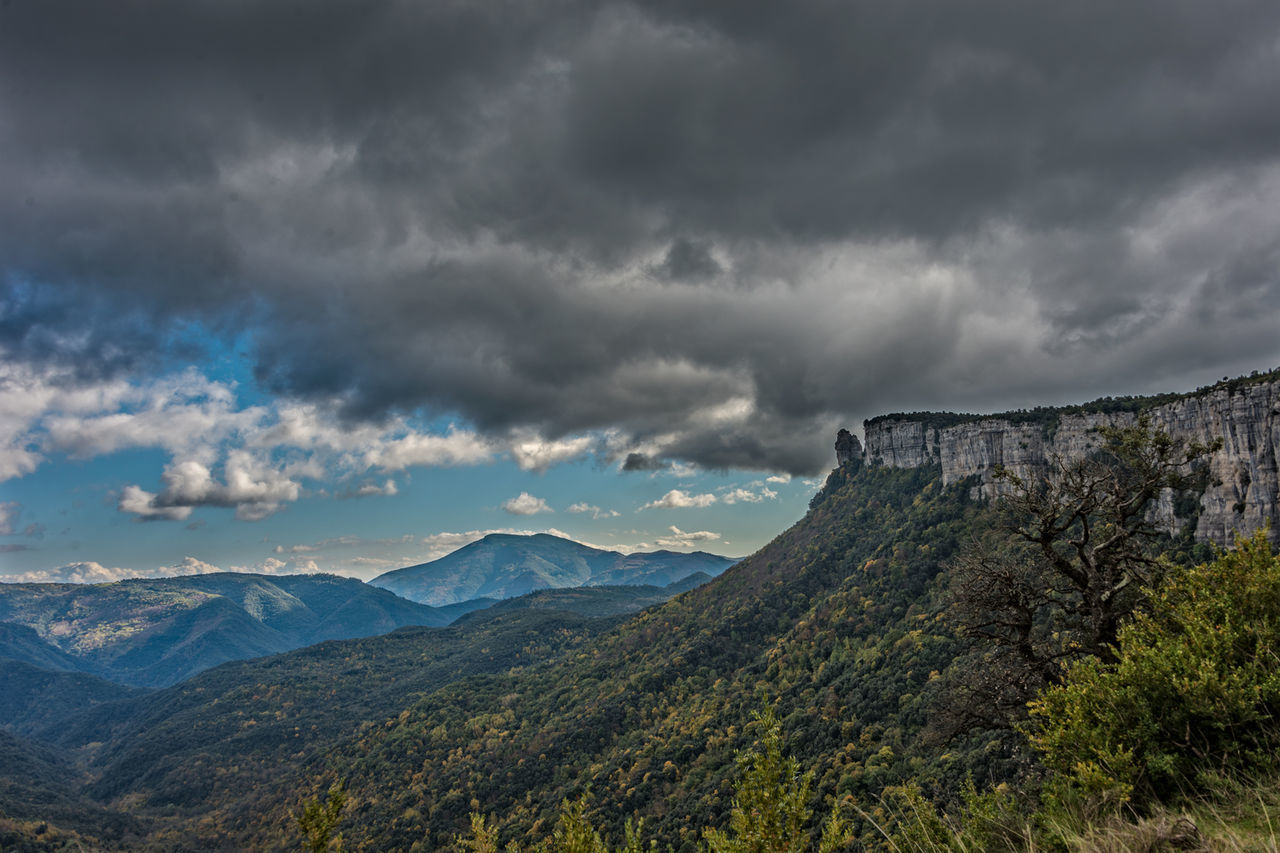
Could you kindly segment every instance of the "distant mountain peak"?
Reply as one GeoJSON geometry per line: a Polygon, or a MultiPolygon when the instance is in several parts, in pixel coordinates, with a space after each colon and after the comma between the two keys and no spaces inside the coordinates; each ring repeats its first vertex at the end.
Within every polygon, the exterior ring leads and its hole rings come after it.
{"type": "Polygon", "coordinates": [[[666,550],[626,554],[597,548],[549,533],[525,534],[491,533],[437,560],[384,573],[370,582],[411,600],[437,607],[481,597],[506,598],[536,590],[587,586],[648,585],[664,587],[700,572],[713,577],[737,561],[701,551],[689,554],[666,550]]]}

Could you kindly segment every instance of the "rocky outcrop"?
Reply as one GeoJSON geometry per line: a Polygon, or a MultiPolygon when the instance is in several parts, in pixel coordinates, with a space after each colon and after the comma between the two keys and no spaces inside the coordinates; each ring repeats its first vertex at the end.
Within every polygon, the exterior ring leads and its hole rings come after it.
{"type": "Polygon", "coordinates": [[[835,448],[838,466],[845,466],[860,463],[863,457],[863,451],[859,439],[846,429],[840,429],[838,433],[835,448]]]}
{"type": "MultiPolygon", "coordinates": [[[[980,479],[974,491],[989,498],[997,495],[1002,484],[992,478],[996,467],[1004,467],[1025,478],[1048,473],[1054,461],[1080,459],[1100,445],[1099,426],[1133,424],[1137,415],[1131,411],[1089,411],[1086,407],[984,418],[926,414],[880,418],[865,423],[865,464],[904,467],[939,464],[947,485],[974,475],[980,479]]],[[[1203,541],[1229,543],[1236,532],[1248,533],[1270,524],[1274,538],[1280,530],[1280,475],[1276,453],[1280,442],[1280,378],[1265,381],[1233,380],[1170,400],[1166,398],[1148,409],[1155,427],[1169,433],[1175,440],[1211,443],[1222,438],[1222,447],[1209,457],[1209,484],[1201,499],[1195,537],[1203,541]]],[[[1154,512],[1171,528],[1180,523],[1171,495],[1166,495],[1154,512]]],[[[836,454],[842,466],[852,458],[847,440],[844,453],[836,454]]]]}

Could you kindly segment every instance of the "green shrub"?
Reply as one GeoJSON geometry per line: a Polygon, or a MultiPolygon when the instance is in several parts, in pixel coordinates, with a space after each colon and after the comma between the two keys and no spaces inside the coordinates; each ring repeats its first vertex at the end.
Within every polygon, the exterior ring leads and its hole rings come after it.
{"type": "Polygon", "coordinates": [[[809,846],[808,824],[812,814],[809,804],[813,773],[801,774],[795,757],[783,757],[781,727],[771,706],[758,717],[764,728],[762,739],[763,751],[752,751],[740,757],[738,763],[742,776],[737,788],[727,831],[709,829],[704,832],[708,853],[803,853],[809,846]]]}
{"type": "Polygon", "coordinates": [[[1029,732],[1047,767],[1059,775],[1053,784],[1059,795],[1115,805],[1130,800],[1141,803],[1207,784],[1215,774],[1263,770],[1271,762],[1280,705],[1280,560],[1273,555],[1263,531],[1208,564],[1169,575],[1162,587],[1151,594],[1149,612],[1137,616],[1120,631],[1118,656],[1113,664],[1088,659],[1073,665],[1064,684],[1046,690],[1031,706],[1032,721],[1029,732]]]}
{"type": "Polygon", "coordinates": [[[294,815],[302,836],[302,848],[309,853],[328,853],[331,848],[339,853],[343,851],[342,835],[334,834],[347,801],[347,795],[342,781],[335,781],[324,797],[312,797],[304,802],[300,811],[294,815]]]}

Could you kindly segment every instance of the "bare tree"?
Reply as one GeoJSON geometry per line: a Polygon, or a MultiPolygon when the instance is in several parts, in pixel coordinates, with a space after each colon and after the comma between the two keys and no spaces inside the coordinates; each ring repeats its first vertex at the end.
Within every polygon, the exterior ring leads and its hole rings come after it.
{"type": "Polygon", "coordinates": [[[944,726],[953,733],[978,727],[1003,729],[1024,715],[1025,704],[1047,685],[1059,683],[1070,661],[1087,656],[1113,660],[1118,629],[1123,620],[1142,607],[1148,590],[1159,582],[1163,564],[1156,547],[1160,534],[1152,513],[1154,503],[1166,488],[1176,492],[1203,486],[1196,463],[1221,445],[1175,442],[1167,433],[1153,429],[1148,416],[1140,416],[1132,426],[1102,428],[1103,448],[1088,457],[1071,461],[1055,460],[1044,477],[1025,478],[1005,469],[995,475],[1008,491],[1001,501],[1002,525],[961,553],[953,566],[948,612],[960,636],[971,641],[971,653],[961,661],[945,699],[944,726]]]}

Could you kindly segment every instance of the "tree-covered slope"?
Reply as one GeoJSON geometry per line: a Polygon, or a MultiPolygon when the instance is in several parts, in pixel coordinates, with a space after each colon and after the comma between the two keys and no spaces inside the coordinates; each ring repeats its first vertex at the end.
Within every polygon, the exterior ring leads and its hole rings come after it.
{"type": "Polygon", "coordinates": [[[457,683],[418,702],[391,725],[371,730],[329,759],[331,773],[347,778],[357,801],[347,838],[359,848],[439,849],[463,827],[473,802],[502,821],[505,834],[535,837],[548,831],[562,799],[590,787],[601,821],[617,830],[622,817],[638,812],[659,840],[692,850],[699,827],[721,823],[730,803],[734,752],[745,745],[742,727],[766,695],[777,700],[791,746],[806,765],[819,769],[819,795],[873,792],[906,774],[915,738],[925,726],[929,680],[948,664],[955,648],[937,622],[932,582],[944,563],[985,510],[966,501],[963,488],[942,489],[937,469],[836,471],[804,520],[716,580],[633,619],[569,659],[537,671],[457,683]]]}
{"type": "MultiPolygon", "coordinates": [[[[120,811],[104,809],[81,793],[85,774],[62,754],[44,745],[31,742],[0,729],[0,817],[18,821],[33,821],[83,833],[99,843],[108,844],[114,849],[126,838],[132,843],[140,843],[144,825],[132,816],[120,811]]],[[[0,849],[49,849],[35,842],[35,837],[44,833],[14,831],[14,827],[0,827],[0,849]]],[[[74,845],[61,849],[78,849],[74,845]]]]}
{"type": "Polygon", "coordinates": [[[728,558],[700,551],[686,554],[667,550],[660,550],[651,552],[639,552],[623,555],[609,568],[594,575],[589,582],[594,585],[609,585],[613,584],[667,586],[681,582],[694,573],[701,573],[711,577],[717,576],[735,561],[728,558]]]}
{"type": "MultiPolygon", "coordinates": [[[[805,518],[759,552],[712,581],[618,625],[585,645],[442,684],[438,689],[404,690],[393,708],[349,705],[350,734],[277,765],[289,746],[272,746],[276,723],[236,745],[206,727],[256,727],[277,716],[305,731],[289,717],[308,704],[292,694],[304,653],[213,671],[180,687],[189,692],[214,675],[230,678],[221,691],[186,695],[183,716],[155,707],[153,720],[115,738],[100,756],[101,780],[94,789],[103,799],[161,810],[172,803],[196,818],[171,824],[161,846],[183,840],[197,848],[215,837],[257,849],[284,849],[297,842],[290,816],[303,794],[324,789],[336,776],[347,780],[353,802],[342,828],[352,849],[448,849],[475,807],[498,818],[503,837],[541,837],[549,831],[563,798],[590,788],[595,818],[614,830],[632,812],[646,816],[650,833],[680,849],[693,849],[700,827],[723,822],[732,794],[734,751],[749,744],[743,725],[767,697],[777,703],[788,742],[803,763],[818,770],[816,797],[873,792],[918,770],[958,777],[988,760],[960,750],[946,760],[923,756],[915,743],[926,721],[930,686],[956,650],[938,621],[935,578],[950,555],[988,510],[967,501],[963,486],[943,490],[937,469],[841,471],[835,472],[805,518]],[[264,749],[272,757],[248,782],[210,783],[264,749]],[[166,718],[176,739],[219,744],[219,753],[193,758],[190,745],[165,740],[166,718]],[[265,666],[281,668],[268,681],[265,666]]],[[[348,673],[326,665],[315,670],[323,688],[310,701],[325,700],[325,692],[359,697],[371,677],[358,665],[348,673]]],[[[428,639],[406,634],[407,648],[428,639]]]]}
{"type": "MultiPolygon", "coordinates": [[[[543,591],[497,603],[446,628],[406,628],[381,636],[322,644],[272,657],[225,664],[155,693],[120,686],[79,673],[49,672],[15,661],[0,661],[0,673],[9,688],[0,699],[0,721],[66,754],[92,755],[92,794],[108,801],[127,788],[136,803],[160,813],[175,807],[198,810],[219,807],[244,815],[253,811],[253,802],[239,799],[255,789],[295,774],[307,763],[376,722],[399,714],[413,699],[458,679],[533,666],[578,646],[617,622],[609,618],[667,600],[675,592],[653,587],[602,587],[543,591]]],[[[179,844],[182,831],[171,836],[179,844]]]]}
{"type": "MultiPolygon", "coordinates": [[[[519,597],[498,601],[486,608],[459,618],[460,623],[473,619],[486,619],[500,613],[529,609],[564,611],[592,618],[616,616],[635,613],[647,607],[663,603],[684,590],[677,587],[633,586],[628,585],[538,590],[519,597]]],[[[699,573],[699,577],[705,582],[706,576],[699,573]]]]}
{"type": "Polygon", "coordinates": [[[209,849],[233,826],[259,817],[261,791],[309,773],[306,766],[321,761],[329,749],[393,718],[417,698],[453,681],[486,673],[520,671],[576,647],[614,623],[556,611],[522,609],[443,628],[408,627],[383,636],[323,643],[277,656],[224,664],[152,695],[91,710],[65,722],[55,744],[73,751],[104,740],[90,767],[97,779],[88,790],[102,802],[127,802],[144,813],[164,818],[176,810],[209,817],[216,829],[210,836],[194,825],[161,820],[157,844],[163,849],[209,849]]]}
{"type": "Polygon", "coordinates": [[[21,661],[40,668],[55,671],[79,671],[84,665],[52,644],[45,642],[35,630],[27,626],[11,622],[0,622],[0,658],[21,661]]]}
{"type": "Polygon", "coordinates": [[[18,735],[42,737],[47,733],[56,732],[65,720],[95,706],[137,697],[149,692],[143,689],[125,686],[83,673],[42,669],[22,661],[0,658],[0,683],[5,687],[0,692],[0,726],[18,735]]]}

